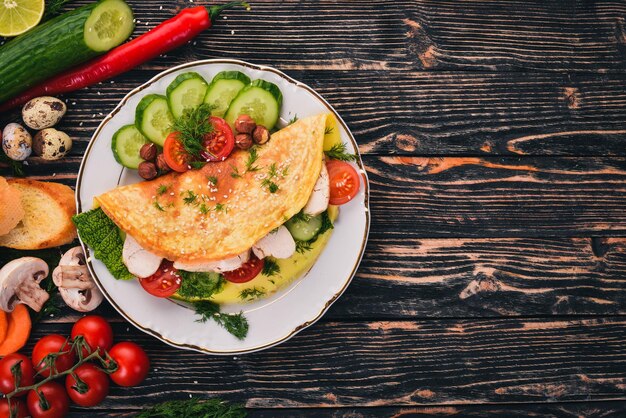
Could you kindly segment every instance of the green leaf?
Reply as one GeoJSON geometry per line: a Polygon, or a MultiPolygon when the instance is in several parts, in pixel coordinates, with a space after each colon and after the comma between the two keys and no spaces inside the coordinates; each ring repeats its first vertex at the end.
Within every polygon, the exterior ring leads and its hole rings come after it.
{"type": "Polygon", "coordinates": [[[137,414],[134,418],[233,418],[243,418],[247,416],[243,406],[231,404],[215,397],[214,399],[202,400],[196,399],[168,401],[153,406],[137,414]]]}

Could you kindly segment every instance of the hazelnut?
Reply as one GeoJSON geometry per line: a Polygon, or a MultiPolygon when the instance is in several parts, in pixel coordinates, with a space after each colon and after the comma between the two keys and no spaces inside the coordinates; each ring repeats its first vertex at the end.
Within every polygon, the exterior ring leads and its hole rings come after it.
{"type": "Polygon", "coordinates": [[[245,150],[249,149],[253,144],[253,140],[251,135],[246,133],[240,133],[235,136],[235,143],[238,148],[245,150]]]}
{"type": "Polygon", "coordinates": [[[254,130],[252,135],[253,137],[254,142],[258,144],[265,144],[270,138],[270,134],[268,130],[268,129],[263,126],[259,125],[254,130]]]}
{"type": "Polygon", "coordinates": [[[141,158],[146,161],[154,161],[157,155],[157,149],[155,144],[151,143],[147,143],[142,146],[139,153],[141,158]]]}
{"type": "Polygon", "coordinates": [[[138,172],[141,177],[147,180],[149,180],[153,179],[157,177],[157,171],[156,167],[154,163],[144,161],[144,162],[140,163],[138,168],[138,172]]]}
{"type": "Polygon", "coordinates": [[[171,170],[168,164],[166,163],[165,158],[163,153],[157,155],[156,162],[156,166],[160,172],[164,172],[162,173],[168,172],[171,170]]]}
{"type": "Polygon", "coordinates": [[[240,133],[244,133],[251,134],[257,126],[254,120],[248,115],[240,115],[236,120],[234,124],[236,130],[240,133]]]}

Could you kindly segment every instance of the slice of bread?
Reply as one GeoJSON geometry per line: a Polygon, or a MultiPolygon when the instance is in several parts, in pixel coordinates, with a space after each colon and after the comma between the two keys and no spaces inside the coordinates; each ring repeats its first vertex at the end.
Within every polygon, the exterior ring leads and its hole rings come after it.
{"type": "Polygon", "coordinates": [[[55,247],[72,242],[76,237],[76,231],[71,219],[75,212],[74,193],[72,189],[62,184],[24,179],[9,179],[8,184],[18,190],[21,194],[21,203],[25,213],[21,222],[7,234],[0,237],[0,246],[24,250],[31,250],[55,247]]]}
{"type": "Polygon", "coordinates": [[[24,211],[21,202],[21,194],[18,189],[9,185],[4,177],[0,177],[0,236],[4,235],[8,233],[17,226],[24,216],[24,211]]]}

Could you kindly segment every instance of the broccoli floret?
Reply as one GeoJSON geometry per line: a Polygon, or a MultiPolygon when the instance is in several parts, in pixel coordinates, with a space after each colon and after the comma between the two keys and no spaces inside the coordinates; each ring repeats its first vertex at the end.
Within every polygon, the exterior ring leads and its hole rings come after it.
{"type": "Polygon", "coordinates": [[[123,263],[122,253],[123,249],[123,240],[119,229],[111,219],[99,208],[73,216],[73,221],[83,242],[93,249],[95,258],[103,262],[109,271],[116,279],[125,280],[133,279],[134,277],[123,263]]]}
{"type": "Polygon", "coordinates": [[[225,283],[223,276],[221,274],[215,273],[189,272],[180,270],[179,273],[181,275],[182,279],[181,287],[179,288],[178,293],[181,297],[208,299],[213,295],[222,291],[225,283]]]}

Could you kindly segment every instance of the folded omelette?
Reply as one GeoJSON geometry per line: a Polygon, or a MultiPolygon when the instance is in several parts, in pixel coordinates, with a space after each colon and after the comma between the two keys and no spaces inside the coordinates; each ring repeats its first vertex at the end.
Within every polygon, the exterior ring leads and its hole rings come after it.
{"type": "Polygon", "coordinates": [[[252,150],[237,150],[225,161],[207,164],[203,168],[182,173],[171,173],[153,180],[120,187],[96,197],[97,202],[108,216],[125,232],[130,235],[145,249],[168,260],[186,263],[203,263],[231,258],[248,250],[259,240],[300,211],[306,205],[322,168],[324,134],[327,115],[323,114],[299,120],[274,134],[269,142],[252,150]]]}

